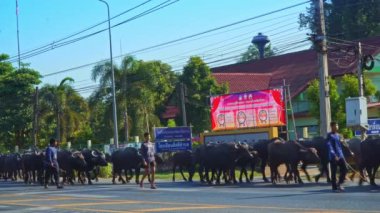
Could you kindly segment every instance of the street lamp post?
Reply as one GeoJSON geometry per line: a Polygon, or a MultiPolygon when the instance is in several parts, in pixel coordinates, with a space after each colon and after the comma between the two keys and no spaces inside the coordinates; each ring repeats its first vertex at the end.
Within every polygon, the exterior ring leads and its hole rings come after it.
{"type": "Polygon", "coordinates": [[[107,7],[108,17],[108,24],[109,38],[110,54],[110,58],[112,78],[112,89],[113,107],[113,115],[114,133],[114,141],[117,148],[119,147],[118,136],[117,117],[116,101],[115,84],[115,80],[113,64],[112,45],[111,31],[110,16],[109,6],[107,2],[103,0],[99,0],[99,1],[104,3],[107,7]]]}

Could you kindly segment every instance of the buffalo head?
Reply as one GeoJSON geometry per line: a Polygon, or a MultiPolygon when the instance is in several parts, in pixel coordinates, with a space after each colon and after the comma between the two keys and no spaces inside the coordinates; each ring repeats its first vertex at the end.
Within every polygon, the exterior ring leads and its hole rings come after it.
{"type": "Polygon", "coordinates": [[[319,158],[317,150],[314,148],[302,148],[301,150],[300,148],[301,160],[305,163],[312,164],[321,162],[320,161],[320,158],[319,158]]]}
{"type": "Polygon", "coordinates": [[[71,156],[72,160],[73,163],[76,168],[85,168],[87,164],[84,157],[82,153],[78,151],[74,152],[73,152],[71,156]]]}
{"type": "Polygon", "coordinates": [[[96,165],[103,166],[107,166],[107,162],[104,154],[101,152],[95,149],[91,151],[91,156],[92,162],[96,165]]]}

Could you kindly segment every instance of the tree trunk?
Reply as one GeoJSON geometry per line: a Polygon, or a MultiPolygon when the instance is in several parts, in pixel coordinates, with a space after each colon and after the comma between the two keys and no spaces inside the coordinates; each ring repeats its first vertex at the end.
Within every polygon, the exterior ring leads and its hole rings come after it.
{"type": "Polygon", "coordinates": [[[125,137],[125,141],[127,144],[129,140],[127,139],[129,138],[128,135],[128,118],[127,107],[124,112],[124,125],[125,137]]]}
{"type": "Polygon", "coordinates": [[[57,113],[57,125],[56,138],[60,143],[61,141],[61,118],[59,110],[57,113]]]}

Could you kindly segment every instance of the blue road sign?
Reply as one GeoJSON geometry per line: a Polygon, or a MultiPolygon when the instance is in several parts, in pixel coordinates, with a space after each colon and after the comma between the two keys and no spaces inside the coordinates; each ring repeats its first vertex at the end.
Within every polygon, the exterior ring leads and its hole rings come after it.
{"type": "Polygon", "coordinates": [[[189,127],[176,127],[168,128],[170,127],[165,127],[163,128],[155,128],[154,130],[155,138],[156,152],[173,152],[178,151],[191,150],[192,146],[191,139],[191,128],[189,127]]]}
{"type": "Polygon", "coordinates": [[[155,142],[156,146],[156,152],[167,152],[180,151],[191,150],[192,148],[192,144],[190,140],[186,140],[182,141],[178,141],[162,142],[155,142]]]}
{"type": "Polygon", "coordinates": [[[187,139],[191,139],[191,128],[189,127],[164,127],[162,128],[156,128],[154,129],[155,135],[155,141],[164,140],[170,140],[187,139]]]}
{"type": "MultiPolygon", "coordinates": [[[[368,119],[368,123],[369,127],[367,131],[367,135],[380,135],[380,118],[376,119],[368,119]]],[[[361,135],[360,131],[355,131],[355,136],[359,136],[361,135]]]]}

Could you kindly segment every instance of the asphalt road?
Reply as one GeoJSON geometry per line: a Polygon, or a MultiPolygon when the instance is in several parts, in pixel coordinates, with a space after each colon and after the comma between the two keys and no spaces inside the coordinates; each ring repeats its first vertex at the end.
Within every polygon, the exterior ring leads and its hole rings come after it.
{"type": "Polygon", "coordinates": [[[177,183],[158,181],[158,189],[154,190],[147,188],[142,189],[133,184],[115,185],[110,184],[110,180],[104,180],[91,186],[83,185],[65,186],[64,190],[58,190],[54,187],[45,188],[32,185],[27,186],[22,183],[15,183],[0,181],[0,212],[104,212],[108,213],[131,212],[259,212],[380,212],[380,188],[374,188],[367,185],[359,187],[356,183],[350,182],[345,185],[346,193],[331,193],[330,185],[324,184],[306,183],[302,185],[292,184],[288,185],[282,184],[275,186],[258,180],[252,184],[246,184],[213,186],[203,185],[198,182],[192,183],[178,182],[177,183]]]}

